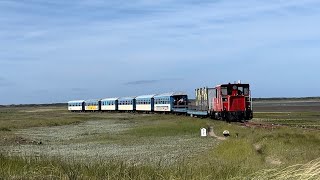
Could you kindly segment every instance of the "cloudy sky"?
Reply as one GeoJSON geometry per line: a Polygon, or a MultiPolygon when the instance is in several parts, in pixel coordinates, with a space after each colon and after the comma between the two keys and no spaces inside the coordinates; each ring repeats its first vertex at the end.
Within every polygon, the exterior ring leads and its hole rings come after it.
{"type": "Polygon", "coordinates": [[[320,96],[320,0],[314,0],[156,0],[71,0],[0,0],[0,104],[65,102],[74,99],[83,99],[138,95],[174,91],[184,91],[193,96],[194,88],[236,81],[240,79],[251,84],[253,97],[320,96]]]}

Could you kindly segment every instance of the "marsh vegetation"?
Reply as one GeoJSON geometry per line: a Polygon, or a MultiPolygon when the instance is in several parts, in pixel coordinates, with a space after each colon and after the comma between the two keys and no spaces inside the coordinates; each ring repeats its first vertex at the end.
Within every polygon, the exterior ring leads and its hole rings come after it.
{"type": "Polygon", "coordinates": [[[224,122],[183,116],[155,114],[97,113],[69,113],[62,107],[0,107],[0,177],[4,179],[159,179],[261,179],[271,177],[281,179],[320,178],[319,170],[320,138],[319,127],[320,123],[319,112],[298,112],[266,112],[256,113],[253,122],[262,126],[245,126],[238,123],[229,124],[224,122]],[[213,126],[214,132],[221,137],[223,130],[229,130],[232,135],[225,140],[218,139],[214,137],[200,137],[200,128],[213,126]],[[263,126],[266,122],[269,126],[263,126]]]}

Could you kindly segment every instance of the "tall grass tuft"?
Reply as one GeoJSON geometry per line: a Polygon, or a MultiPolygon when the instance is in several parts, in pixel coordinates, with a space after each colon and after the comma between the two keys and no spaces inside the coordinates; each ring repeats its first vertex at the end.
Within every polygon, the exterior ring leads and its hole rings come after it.
{"type": "Polygon", "coordinates": [[[319,158],[305,164],[299,164],[291,166],[281,169],[274,169],[262,170],[255,173],[251,175],[249,179],[264,180],[272,179],[285,180],[302,180],[300,179],[307,180],[315,180],[320,179],[320,158],[319,158]]]}

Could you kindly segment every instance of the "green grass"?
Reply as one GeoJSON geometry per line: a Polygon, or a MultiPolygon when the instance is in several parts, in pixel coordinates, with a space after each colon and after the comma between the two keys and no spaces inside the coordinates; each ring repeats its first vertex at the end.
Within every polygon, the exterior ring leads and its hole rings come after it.
{"type": "Polygon", "coordinates": [[[251,169],[247,170],[243,168],[243,164],[233,165],[226,164],[222,161],[208,161],[203,164],[189,164],[183,161],[169,167],[167,166],[162,166],[160,162],[157,167],[145,165],[137,165],[133,163],[127,163],[115,160],[106,161],[102,161],[98,163],[82,163],[68,162],[58,159],[37,158],[27,157],[29,158],[11,157],[0,155],[0,177],[4,179],[87,179],[167,179],[239,179],[313,179],[315,180],[319,178],[320,174],[320,159],[317,159],[308,163],[291,166],[285,168],[281,167],[259,171],[251,173],[251,169]]]}
{"type": "Polygon", "coordinates": [[[111,116],[105,116],[100,113],[93,113],[95,114],[87,113],[70,113],[66,112],[65,108],[57,107],[44,107],[46,108],[40,107],[41,108],[33,107],[15,107],[11,108],[0,108],[0,129],[4,128],[11,129],[18,129],[31,127],[54,126],[58,126],[70,124],[77,123],[92,119],[107,119],[111,116]]]}
{"type": "Polygon", "coordinates": [[[163,115],[159,116],[160,115],[155,115],[151,121],[149,117],[145,120],[149,121],[149,123],[145,125],[135,128],[127,132],[129,134],[140,137],[152,136],[159,137],[169,136],[188,135],[192,135],[199,134],[199,131],[201,127],[203,127],[207,126],[207,125],[206,121],[197,120],[195,121],[190,121],[190,117],[181,116],[167,115],[166,114],[165,119],[163,115]]]}
{"type": "MultiPolygon", "coordinates": [[[[264,123],[275,123],[284,124],[289,126],[269,128],[254,127],[250,128],[208,119],[200,119],[183,116],[167,115],[152,115],[100,113],[68,113],[65,109],[52,107],[50,111],[46,111],[46,106],[42,112],[37,108],[16,107],[11,109],[5,108],[0,108],[0,147],[5,145],[1,139],[11,137],[18,130],[33,127],[58,126],[79,123],[92,120],[117,120],[116,123],[129,123],[134,124],[133,128],[127,130],[117,135],[101,134],[85,139],[85,142],[98,141],[102,143],[130,144],[142,143],[145,138],[175,137],[190,136],[198,137],[201,127],[213,126],[215,133],[221,137],[223,130],[229,130],[231,135],[227,140],[219,141],[217,145],[205,151],[178,159],[174,164],[163,164],[161,160],[155,165],[141,162],[129,162],[119,159],[104,160],[89,162],[82,162],[76,159],[66,160],[61,157],[50,158],[42,157],[11,157],[4,153],[0,157],[0,179],[233,179],[243,179],[247,177],[259,179],[264,179],[260,176],[268,177],[268,172],[284,172],[290,170],[297,164],[306,164],[303,169],[299,168],[299,173],[304,173],[306,168],[315,167],[320,172],[319,166],[307,164],[312,161],[318,164],[320,152],[320,135],[319,130],[300,128],[295,127],[319,127],[319,112],[312,112],[276,113],[256,113],[253,121],[264,123]]],[[[320,174],[312,173],[316,180],[320,178],[320,174]]],[[[304,176],[295,176],[291,179],[297,179],[304,176]]],[[[274,177],[284,177],[274,173],[274,177]]],[[[211,137],[206,137],[210,139],[215,140],[211,137]]]]}
{"type": "Polygon", "coordinates": [[[274,113],[276,112],[271,112],[255,113],[254,115],[255,119],[252,121],[259,122],[265,122],[269,123],[285,125],[295,127],[302,127],[309,128],[320,129],[320,112],[315,111],[317,112],[280,112],[274,113]]]}

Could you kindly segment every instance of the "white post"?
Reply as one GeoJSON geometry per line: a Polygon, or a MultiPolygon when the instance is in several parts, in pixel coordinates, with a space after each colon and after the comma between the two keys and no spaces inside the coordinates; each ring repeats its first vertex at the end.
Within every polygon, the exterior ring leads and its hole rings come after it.
{"type": "Polygon", "coordinates": [[[201,137],[207,137],[207,129],[205,128],[201,128],[201,137]]]}

